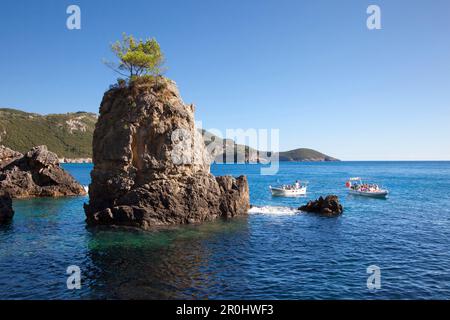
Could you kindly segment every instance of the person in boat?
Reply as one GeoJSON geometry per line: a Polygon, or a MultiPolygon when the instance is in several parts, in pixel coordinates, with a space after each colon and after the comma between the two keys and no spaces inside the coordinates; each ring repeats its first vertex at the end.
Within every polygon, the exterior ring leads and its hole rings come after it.
{"type": "Polygon", "coordinates": [[[300,181],[297,180],[295,183],[295,188],[298,189],[300,188],[300,181]]]}

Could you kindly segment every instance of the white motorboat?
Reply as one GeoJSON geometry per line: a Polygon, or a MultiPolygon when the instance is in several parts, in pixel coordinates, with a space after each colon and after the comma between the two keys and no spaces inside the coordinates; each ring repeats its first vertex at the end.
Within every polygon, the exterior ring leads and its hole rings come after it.
{"type": "Polygon", "coordinates": [[[350,178],[348,182],[347,180],[346,186],[349,190],[349,194],[353,195],[370,197],[379,198],[386,198],[390,192],[386,189],[381,188],[375,184],[371,184],[363,183],[362,179],[358,177],[354,178],[350,178]]]}
{"type": "Polygon", "coordinates": [[[299,196],[306,195],[307,188],[307,184],[301,184],[298,180],[295,184],[291,185],[282,185],[284,186],[275,187],[269,186],[270,191],[271,189],[272,196],[285,197],[299,196]]]}

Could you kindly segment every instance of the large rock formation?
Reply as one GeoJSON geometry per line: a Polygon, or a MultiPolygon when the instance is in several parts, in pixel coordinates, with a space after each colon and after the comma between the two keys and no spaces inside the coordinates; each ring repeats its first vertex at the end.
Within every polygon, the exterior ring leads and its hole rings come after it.
{"type": "Polygon", "coordinates": [[[60,167],[57,155],[47,150],[47,146],[39,146],[32,149],[24,155],[18,154],[7,148],[2,148],[3,152],[0,155],[0,194],[8,194],[13,198],[46,197],[73,196],[86,194],[84,188],[69,174],[60,167]]]}
{"type": "Polygon", "coordinates": [[[14,212],[12,206],[12,200],[10,196],[8,195],[0,195],[0,224],[11,220],[14,214],[14,212]]]}
{"type": "Polygon", "coordinates": [[[338,197],[335,195],[328,195],[325,199],[322,197],[314,201],[310,201],[305,205],[297,209],[308,212],[316,213],[328,216],[335,216],[339,215],[343,213],[343,207],[340,203],[338,197]]]}
{"type": "Polygon", "coordinates": [[[209,171],[211,159],[205,149],[202,138],[194,123],[194,105],[184,105],[174,82],[161,78],[157,84],[148,81],[112,89],[105,93],[100,109],[100,116],[94,133],[93,152],[94,169],[91,174],[92,182],[89,188],[90,201],[85,207],[88,224],[123,225],[147,229],[152,226],[201,222],[219,217],[230,217],[247,213],[249,206],[249,193],[247,179],[243,176],[236,179],[228,176],[215,178],[209,171]]]}

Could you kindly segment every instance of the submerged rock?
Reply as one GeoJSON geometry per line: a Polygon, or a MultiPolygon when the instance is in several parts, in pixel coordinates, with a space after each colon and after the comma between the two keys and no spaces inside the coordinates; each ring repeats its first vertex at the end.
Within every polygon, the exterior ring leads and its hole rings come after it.
{"type": "Polygon", "coordinates": [[[16,157],[0,168],[0,192],[9,194],[13,198],[46,197],[74,196],[79,195],[85,195],[86,191],[74,178],[59,166],[59,161],[56,154],[47,150],[47,146],[39,146],[32,149],[24,155],[16,157]]]}
{"type": "Polygon", "coordinates": [[[174,81],[162,79],[157,83],[143,83],[112,89],[105,93],[100,109],[100,116],[94,133],[93,148],[93,158],[94,168],[91,174],[92,182],[89,188],[90,201],[85,207],[88,224],[122,225],[138,227],[146,229],[152,226],[159,225],[194,223],[214,219],[218,217],[229,217],[246,214],[249,208],[249,193],[247,180],[244,175],[236,179],[231,177],[215,177],[209,172],[211,159],[205,148],[202,138],[194,123],[194,105],[184,105],[174,81]]]}
{"type": "Polygon", "coordinates": [[[0,195],[0,224],[6,222],[7,222],[13,218],[14,212],[12,206],[12,200],[10,196],[6,194],[7,195],[0,195]]]}
{"type": "Polygon", "coordinates": [[[340,203],[338,197],[335,195],[328,195],[325,199],[322,197],[314,201],[310,201],[305,205],[298,208],[298,210],[309,212],[317,213],[328,216],[335,216],[339,215],[343,213],[343,207],[340,203]]]}

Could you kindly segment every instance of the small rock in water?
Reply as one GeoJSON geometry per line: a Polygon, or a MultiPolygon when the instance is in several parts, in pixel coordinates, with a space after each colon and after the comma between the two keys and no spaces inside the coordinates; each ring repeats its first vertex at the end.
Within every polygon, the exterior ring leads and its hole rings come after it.
{"type": "Polygon", "coordinates": [[[309,212],[316,213],[328,216],[335,216],[339,215],[343,213],[343,206],[340,204],[339,199],[336,195],[329,195],[324,198],[322,197],[314,201],[310,201],[305,205],[298,208],[298,210],[309,212]]]}
{"type": "Polygon", "coordinates": [[[12,208],[12,200],[10,196],[6,194],[7,195],[1,195],[0,198],[0,224],[8,221],[12,219],[14,212],[12,208]]]}

